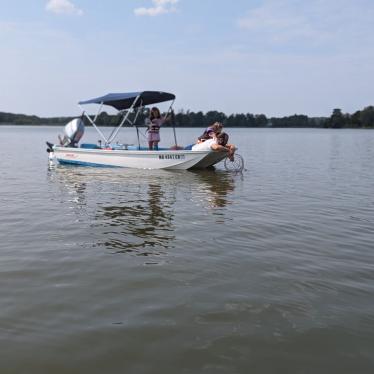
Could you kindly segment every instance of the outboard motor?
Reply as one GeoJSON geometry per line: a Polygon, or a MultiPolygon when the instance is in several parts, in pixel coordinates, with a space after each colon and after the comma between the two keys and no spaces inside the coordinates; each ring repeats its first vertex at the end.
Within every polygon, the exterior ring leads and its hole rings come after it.
{"type": "Polygon", "coordinates": [[[64,131],[64,137],[62,140],[60,137],[60,142],[62,146],[71,147],[75,147],[82,137],[83,136],[85,127],[84,126],[84,121],[80,118],[76,118],[71,121],[65,126],[64,131]]]}

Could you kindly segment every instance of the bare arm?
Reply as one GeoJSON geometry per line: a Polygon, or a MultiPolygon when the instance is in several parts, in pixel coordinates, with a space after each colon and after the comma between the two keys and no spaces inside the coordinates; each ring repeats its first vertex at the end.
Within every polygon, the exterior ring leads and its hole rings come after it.
{"type": "Polygon", "coordinates": [[[226,152],[230,151],[224,146],[223,146],[215,143],[211,145],[211,149],[215,151],[222,151],[226,152]]]}

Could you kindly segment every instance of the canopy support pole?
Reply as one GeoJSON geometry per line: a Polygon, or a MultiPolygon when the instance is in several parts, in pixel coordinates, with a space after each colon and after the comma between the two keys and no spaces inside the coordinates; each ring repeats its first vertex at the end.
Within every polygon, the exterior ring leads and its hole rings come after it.
{"type": "Polygon", "coordinates": [[[96,121],[98,117],[101,112],[101,110],[103,106],[103,102],[101,102],[99,109],[93,120],[93,122],[97,122],[96,121]]]}
{"type": "Polygon", "coordinates": [[[136,128],[138,143],[138,150],[140,150],[140,143],[139,130],[137,126],[135,126],[136,128]]]}
{"type": "MultiPolygon", "coordinates": [[[[173,127],[173,131],[175,144],[176,148],[178,146],[177,144],[176,131],[175,127],[175,123],[174,118],[172,122],[173,127]]],[[[171,113],[171,110],[173,106],[175,99],[174,99],[171,104],[164,118],[166,119],[167,116],[170,111],[171,113]]]]}
{"type": "MultiPolygon", "coordinates": [[[[89,121],[94,127],[106,144],[108,142],[105,136],[104,135],[96,125],[95,123],[86,112],[80,105],[78,106],[82,109],[83,113],[82,113],[89,121]]],[[[97,118],[97,115],[94,117],[97,118]]]]}
{"type": "MultiPolygon", "coordinates": [[[[133,110],[137,102],[141,95],[138,95],[135,99],[133,103],[127,112],[120,124],[115,131],[108,139],[108,144],[109,144],[114,140],[118,133],[118,132],[125,122],[127,121],[131,111],[133,110]]],[[[130,121],[129,121],[130,123],[132,122],[130,121]]]]}
{"type": "Polygon", "coordinates": [[[143,108],[143,102],[141,99],[141,103],[140,106],[139,106],[135,116],[134,120],[132,124],[135,125],[137,134],[138,146],[138,150],[140,150],[140,144],[139,129],[137,125],[136,124],[137,119],[141,109],[143,108]]]}

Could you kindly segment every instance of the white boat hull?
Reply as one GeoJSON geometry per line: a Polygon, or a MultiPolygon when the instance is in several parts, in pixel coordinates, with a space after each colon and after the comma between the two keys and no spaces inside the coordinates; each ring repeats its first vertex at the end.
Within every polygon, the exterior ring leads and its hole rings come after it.
{"type": "Polygon", "coordinates": [[[211,151],[171,150],[150,151],[148,150],[123,150],[101,149],[91,149],[54,146],[50,156],[62,164],[70,164],[90,166],[115,167],[146,169],[168,169],[185,170],[195,168],[203,169],[212,166],[222,160],[226,157],[226,153],[211,151]]]}

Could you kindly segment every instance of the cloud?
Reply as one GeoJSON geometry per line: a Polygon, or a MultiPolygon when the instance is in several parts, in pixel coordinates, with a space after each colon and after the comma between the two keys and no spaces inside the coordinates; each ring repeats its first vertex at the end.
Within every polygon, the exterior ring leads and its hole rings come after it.
{"type": "Polygon", "coordinates": [[[143,7],[134,9],[134,11],[135,15],[140,16],[157,16],[162,14],[171,13],[176,11],[176,4],[180,1],[178,0],[152,0],[153,6],[147,8],[143,7]]]}
{"type": "Polygon", "coordinates": [[[79,16],[83,14],[83,11],[75,6],[73,3],[68,0],[49,0],[47,4],[46,5],[46,10],[53,13],[60,14],[77,15],[79,16]]]}
{"type": "Polygon", "coordinates": [[[261,42],[267,42],[274,45],[289,45],[293,44],[307,48],[314,47],[330,46],[334,48],[339,45],[343,46],[349,44],[353,46],[365,40],[371,39],[372,31],[373,7],[368,6],[368,0],[358,0],[354,2],[347,0],[331,0],[327,2],[323,0],[315,0],[309,3],[302,0],[265,0],[258,6],[254,8],[237,20],[237,25],[240,29],[248,31],[252,39],[261,42]]]}
{"type": "Polygon", "coordinates": [[[269,41],[277,43],[286,43],[301,38],[311,38],[316,33],[309,21],[305,13],[298,8],[294,2],[292,8],[288,1],[282,2],[267,1],[258,7],[253,9],[245,16],[238,19],[237,24],[239,28],[249,31],[253,34],[257,34],[257,36],[269,41]]]}

